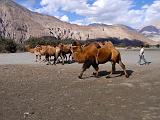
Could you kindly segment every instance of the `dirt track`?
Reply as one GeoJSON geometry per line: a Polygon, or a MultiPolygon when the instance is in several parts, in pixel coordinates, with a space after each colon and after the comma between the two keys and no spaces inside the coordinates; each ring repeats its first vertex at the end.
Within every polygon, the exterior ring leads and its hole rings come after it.
{"type": "Polygon", "coordinates": [[[146,58],[153,62],[148,66],[140,66],[136,65],[138,51],[121,51],[123,60],[127,67],[128,72],[130,73],[130,77],[128,79],[123,76],[125,75],[120,76],[121,70],[117,64],[117,74],[114,74],[112,78],[106,79],[105,77],[106,73],[105,70],[110,70],[110,64],[100,66],[100,78],[95,78],[91,76],[93,69],[88,70],[84,75],[84,79],[81,80],[77,78],[80,71],[82,65],[77,63],[71,64],[51,66],[34,62],[34,56],[28,53],[6,54],[0,54],[0,120],[160,120],[160,64],[159,66],[160,60],[159,51],[146,51],[146,58]]]}

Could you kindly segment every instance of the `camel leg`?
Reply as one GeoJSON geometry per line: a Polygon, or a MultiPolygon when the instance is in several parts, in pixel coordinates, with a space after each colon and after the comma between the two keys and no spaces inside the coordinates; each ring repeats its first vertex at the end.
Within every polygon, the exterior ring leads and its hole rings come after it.
{"type": "Polygon", "coordinates": [[[38,62],[38,55],[36,55],[36,58],[35,62],[38,62]]]}
{"type": "Polygon", "coordinates": [[[47,61],[47,65],[51,64],[50,63],[50,57],[51,56],[47,55],[45,57],[47,61]]]}
{"type": "Polygon", "coordinates": [[[116,63],[112,61],[111,60],[112,68],[109,75],[106,76],[106,78],[110,78],[111,76],[115,71],[115,67],[116,63]]]}
{"type": "Polygon", "coordinates": [[[54,61],[52,65],[54,64],[55,66],[57,64],[58,60],[55,55],[54,57],[54,61]]]}
{"type": "Polygon", "coordinates": [[[48,58],[49,60],[49,64],[51,64],[51,58],[50,54],[48,58]]]}
{"type": "Polygon", "coordinates": [[[68,59],[69,63],[71,63],[71,56],[73,55],[69,54],[69,61],[68,59]]]}
{"type": "Polygon", "coordinates": [[[41,55],[39,55],[39,61],[41,61],[41,55]]]}
{"type": "Polygon", "coordinates": [[[52,65],[55,64],[55,66],[58,62],[59,53],[56,52],[54,56],[54,61],[52,65]]]}
{"type": "Polygon", "coordinates": [[[41,62],[46,62],[46,58],[45,58],[39,62],[43,63],[41,62]]]}
{"type": "Polygon", "coordinates": [[[78,76],[81,80],[83,75],[83,74],[86,70],[86,68],[83,68],[79,76],[78,76]]]}
{"type": "Polygon", "coordinates": [[[116,70],[115,65],[117,64],[115,62],[111,62],[112,66],[112,71],[111,69],[112,75],[116,70]]]}
{"type": "Polygon", "coordinates": [[[115,71],[115,67],[116,63],[112,61],[111,64],[112,64],[112,68],[110,73],[109,76],[111,76],[115,71]]]}
{"type": "Polygon", "coordinates": [[[62,65],[64,65],[65,54],[64,56],[61,52],[60,56],[62,60],[62,65]]]}
{"type": "Polygon", "coordinates": [[[92,65],[88,62],[85,62],[83,65],[82,70],[79,76],[78,76],[81,80],[83,75],[83,74],[86,70],[87,69],[92,65]]]}
{"type": "Polygon", "coordinates": [[[64,65],[64,57],[62,55],[62,65],[64,65]]]}
{"type": "Polygon", "coordinates": [[[121,62],[123,61],[119,61],[119,64],[123,70],[125,74],[126,78],[130,77],[129,76],[126,71],[125,65],[121,62]]]}
{"type": "Polygon", "coordinates": [[[44,62],[44,63],[48,61],[47,59],[48,59],[46,55],[45,54],[45,58],[42,60],[40,61],[43,62],[44,62]]]}
{"type": "Polygon", "coordinates": [[[99,69],[98,64],[94,63],[96,64],[92,64],[92,65],[96,72],[93,72],[93,75],[95,75],[95,77],[98,77],[98,73],[99,69]]]}
{"type": "Polygon", "coordinates": [[[65,61],[67,61],[67,55],[65,53],[64,56],[65,61]]]}

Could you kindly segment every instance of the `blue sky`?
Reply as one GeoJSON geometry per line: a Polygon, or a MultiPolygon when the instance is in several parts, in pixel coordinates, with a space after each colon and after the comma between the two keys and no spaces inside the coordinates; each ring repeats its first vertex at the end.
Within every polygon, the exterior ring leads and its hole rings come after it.
{"type": "Polygon", "coordinates": [[[134,0],[135,8],[135,9],[139,9],[146,4],[150,5],[155,1],[153,0],[134,0]]]}
{"type": "Polygon", "coordinates": [[[160,0],[14,0],[18,3],[33,11],[54,16],[64,21],[77,24],[81,24],[86,25],[92,23],[96,23],[115,24],[124,24],[133,27],[137,28],[146,25],[153,24],[151,23],[160,19],[160,0]]]}

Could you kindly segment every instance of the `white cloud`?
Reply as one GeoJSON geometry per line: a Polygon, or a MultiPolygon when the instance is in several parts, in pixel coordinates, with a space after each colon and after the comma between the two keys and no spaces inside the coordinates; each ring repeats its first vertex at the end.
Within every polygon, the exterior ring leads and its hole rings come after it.
{"type": "Polygon", "coordinates": [[[87,8],[86,0],[41,0],[40,4],[42,7],[36,10],[35,11],[43,13],[46,13],[52,15],[56,15],[61,14],[60,11],[60,10],[64,11],[75,12],[76,9],[82,9],[87,8]]]}
{"type": "Polygon", "coordinates": [[[160,0],[155,0],[157,1],[153,1],[155,2],[147,8],[146,8],[145,12],[145,16],[143,17],[145,17],[144,21],[145,19],[145,22],[149,23],[153,21],[160,20],[160,0]]]}
{"type": "Polygon", "coordinates": [[[142,26],[146,24],[150,24],[152,20],[159,20],[160,18],[160,0],[155,0],[152,5],[147,5],[147,4],[138,9],[134,9],[134,0],[92,0],[93,2],[92,4],[88,4],[88,0],[41,0],[40,4],[41,4],[42,7],[36,10],[37,11],[42,13],[46,13],[52,15],[59,16],[63,16],[63,20],[69,20],[67,16],[66,17],[62,11],[74,13],[85,17],[83,20],[79,20],[71,21],[70,22],[74,23],[83,24],[87,24],[95,22],[110,24],[123,24],[128,25],[133,27],[137,27],[142,26]]]}
{"type": "Polygon", "coordinates": [[[65,22],[69,22],[69,20],[68,16],[64,15],[59,19],[65,22]]]}

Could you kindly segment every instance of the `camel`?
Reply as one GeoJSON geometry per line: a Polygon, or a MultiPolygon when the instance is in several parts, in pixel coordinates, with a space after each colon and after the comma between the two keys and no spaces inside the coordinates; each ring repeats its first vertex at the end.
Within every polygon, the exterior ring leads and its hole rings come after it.
{"type": "Polygon", "coordinates": [[[87,69],[92,65],[92,66],[96,71],[96,75],[98,75],[98,68],[99,70],[98,65],[97,60],[96,60],[98,52],[98,48],[95,44],[91,44],[86,46],[83,47],[83,49],[80,45],[76,46],[72,46],[72,56],[73,60],[79,63],[83,63],[82,70],[79,76],[80,79],[82,79],[82,76],[83,74],[86,70],[87,69]]]}
{"type": "MultiPolygon", "coordinates": [[[[47,60],[46,56],[47,48],[49,46],[45,45],[38,45],[35,47],[37,51],[39,54],[38,53],[39,59],[39,61],[42,61],[40,62],[45,61],[47,60]],[[42,55],[43,56],[45,56],[45,59],[43,60],[41,60],[42,55]]],[[[51,60],[51,57],[50,58],[51,60]]]]}
{"type": "Polygon", "coordinates": [[[44,48],[42,46],[42,50],[41,48],[40,53],[44,54],[47,61],[48,61],[47,65],[52,63],[51,62],[50,59],[51,61],[51,56],[54,56],[54,64],[58,63],[57,62],[58,57],[61,56],[62,60],[62,64],[64,64],[64,60],[62,55],[60,47],[56,46],[52,46],[48,45],[44,48]]]}
{"type": "Polygon", "coordinates": [[[36,62],[37,62],[41,59],[39,49],[40,51],[40,47],[38,46],[34,47],[36,48],[31,48],[30,45],[26,45],[25,48],[27,52],[34,53],[36,57],[35,63],[36,62]]]}
{"type": "Polygon", "coordinates": [[[65,61],[71,62],[71,56],[72,54],[71,49],[71,45],[69,45],[59,44],[58,46],[60,47],[62,55],[64,58],[65,59],[67,60],[65,61]],[[69,54],[68,60],[67,58],[67,54],[69,54]]]}
{"type": "Polygon", "coordinates": [[[109,61],[112,63],[112,68],[111,73],[106,77],[110,77],[115,70],[115,64],[118,63],[121,67],[123,70],[126,77],[128,78],[128,75],[126,71],[125,66],[121,60],[121,56],[119,51],[115,49],[115,48],[111,42],[107,42],[102,46],[101,46],[97,43],[92,43],[88,45],[83,47],[83,49],[80,45],[74,46],[72,46],[72,52],[73,52],[72,56],[75,61],[81,63],[83,63],[82,70],[79,76],[80,79],[82,79],[82,76],[85,71],[91,66],[95,69],[96,73],[94,73],[97,78],[98,76],[98,72],[99,68],[98,65],[100,64],[104,64],[109,61]]]}
{"type": "MultiPolygon", "coordinates": [[[[41,56],[45,56],[45,60],[47,61],[47,65],[50,64],[51,64],[51,56],[54,56],[54,64],[58,63],[57,62],[58,55],[59,57],[61,55],[61,51],[59,47],[47,45],[38,45],[34,48],[30,48],[29,44],[28,46],[27,44],[26,49],[27,51],[35,54],[36,56],[36,62],[41,61],[41,56]]],[[[63,59],[63,57],[61,57],[62,59],[62,64],[64,64],[63,59]]]]}
{"type": "Polygon", "coordinates": [[[30,45],[25,45],[25,49],[27,52],[34,53],[34,48],[31,48],[30,45]]]}

